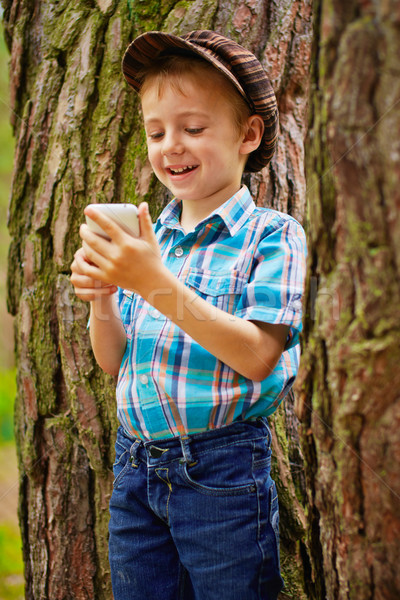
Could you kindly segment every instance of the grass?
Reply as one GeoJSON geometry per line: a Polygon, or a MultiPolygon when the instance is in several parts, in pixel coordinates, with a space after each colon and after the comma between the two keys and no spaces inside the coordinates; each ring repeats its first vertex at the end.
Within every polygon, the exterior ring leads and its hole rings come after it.
{"type": "Polygon", "coordinates": [[[21,540],[17,517],[18,485],[18,473],[14,442],[1,442],[0,447],[0,600],[24,600],[24,587],[23,566],[21,546],[21,540]]]}
{"type": "Polygon", "coordinates": [[[13,409],[16,390],[15,369],[0,371],[0,600],[24,600],[24,590],[23,567],[21,548],[21,541],[17,518],[18,482],[18,474],[14,440],[13,431],[13,409]]]}
{"type": "Polygon", "coordinates": [[[0,546],[1,550],[0,555],[0,600],[24,600],[24,590],[23,567],[21,551],[21,544],[19,532],[14,526],[6,523],[0,523],[0,546]]]}

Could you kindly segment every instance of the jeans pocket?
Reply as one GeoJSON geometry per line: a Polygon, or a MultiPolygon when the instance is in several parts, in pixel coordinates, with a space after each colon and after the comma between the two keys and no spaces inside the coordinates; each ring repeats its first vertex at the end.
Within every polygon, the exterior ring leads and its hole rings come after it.
{"type": "Polygon", "coordinates": [[[192,488],[204,494],[215,496],[227,496],[242,495],[256,492],[256,488],[252,474],[251,451],[251,447],[245,448],[232,445],[219,448],[215,450],[194,456],[194,462],[191,466],[182,461],[180,471],[182,479],[192,488]]]}

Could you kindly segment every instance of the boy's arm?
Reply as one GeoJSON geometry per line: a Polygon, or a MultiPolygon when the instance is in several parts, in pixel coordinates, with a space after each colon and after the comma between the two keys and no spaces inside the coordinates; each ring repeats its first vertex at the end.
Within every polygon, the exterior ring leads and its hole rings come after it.
{"type": "Polygon", "coordinates": [[[91,212],[89,216],[95,220],[110,236],[111,242],[94,235],[84,224],[81,229],[84,250],[91,264],[87,263],[86,274],[107,284],[113,283],[125,288],[134,290],[177,325],[212,354],[242,375],[253,380],[260,381],[266,378],[275,367],[284,349],[289,329],[287,325],[273,325],[241,319],[214,307],[177,279],[162,263],[147,205],[143,203],[139,208],[139,213],[141,236],[137,239],[131,237],[105,217],[91,212]]]}
{"type": "Polygon", "coordinates": [[[266,323],[246,320],[230,314],[217,308],[199,296],[192,290],[176,279],[174,275],[165,268],[165,272],[159,279],[161,294],[153,290],[148,290],[146,300],[170,319],[207,350],[223,362],[242,375],[254,381],[262,381],[270,374],[276,366],[284,349],[290,328],[286,325],[274,325],[266,323]]]}
{"type": "Polygon", "coordinates": [[[115,296],[116,286],[104,284],[100,281],[89,277],[84,273],[87,262],[84,251],[81,247],[76,253],[71,268],[71,281],[78,297],[86,301],[90,301],[90,337],[93,351],[97,362],[104,372],[117,376],[126,345],[126,334],[121,319],[115,296]]]}
{"type": "Polygon", "coordinates": [[[90,318],[90,338],[94,355],[99,366],[107,373],[114,376],[118,375],[119,370],[126,346],[126,333],[120,317],[115,294],[110,296],[100,296],[98,299],[91,301],[90,318]]]}

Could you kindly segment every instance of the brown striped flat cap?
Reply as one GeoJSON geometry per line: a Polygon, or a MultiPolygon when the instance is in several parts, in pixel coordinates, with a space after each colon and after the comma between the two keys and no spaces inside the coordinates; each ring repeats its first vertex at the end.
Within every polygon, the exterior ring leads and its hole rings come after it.
{"type": "Polygon", "coordinates": [[[171,34],[155,31],[144,33],[134,40],[128,47],[123,58],[122,67],[124,77],[130,86],[139,92],[141,85],[139,74],[158,57],[179,53],[193,53],[202,57],[227,76],[250,105],[254,113],[259,115],[263,118],[265,129],[262,141],[258,149],[249,156],[246,166],[246,171],[257,172],[269,163],[275,150],[278,126],[278,112],[276,98],[269,79],[261,64],[251,52],[235,42],[217,33],[207,30],[196,30],[180,37],[171,34]]]}

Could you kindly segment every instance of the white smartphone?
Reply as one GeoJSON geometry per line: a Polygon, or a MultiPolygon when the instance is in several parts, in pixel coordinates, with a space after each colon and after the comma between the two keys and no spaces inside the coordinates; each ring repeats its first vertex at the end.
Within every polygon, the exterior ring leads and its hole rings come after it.
{"type": "MultiPolygon", "coordinates": [[[[123,203],[124,204],[90,204],[89,206],[109,217],[117,223],[126,232],[138,238],[140,234],[138,215],[137,212],[137,208],[135,205],[123,203]]],[[[91,231],[107,239],[111,239],[109,237],[100,226],[91,219],[86,216],[86,222],[91,231]]]]}

